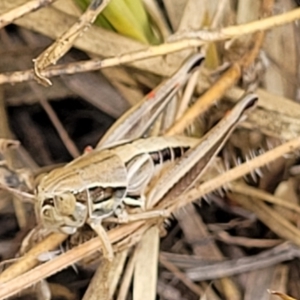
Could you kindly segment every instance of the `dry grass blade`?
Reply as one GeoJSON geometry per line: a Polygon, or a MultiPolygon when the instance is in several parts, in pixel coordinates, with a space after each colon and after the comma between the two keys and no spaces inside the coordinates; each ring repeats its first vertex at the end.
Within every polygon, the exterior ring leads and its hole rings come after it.
{"type": "Polygon", "coordinates": [[[251,129],[253,127],[257,128],[259,127],[262,132],[270,136],[275,137],[279,139],[289,140],[298,136],[300,132],[300,123],[298,118],[288,116],[283,113],[266,110],[262,109],[258,109],[248,120],[251,129]]]}
{"type": "Polygon", "coordinates": [[[155,299],[156,294],[157,276],[158,261],[159,241],[159,231],[157,225],[147,230],[142,238],[137,250],[137,254],[134,273],[133,290],[133,298],[136,300],[150,300],[155,299]]]}
{"type": "Polygon", "coordinates": [[[278,239],[253,239],[241,237],[234,237],[230,235],[225,231],[222,231],[217,233],[217,239],[224,242],[228,244],[239,245],[243,247],[256,248],[261,248],[272,247],[277,246],[277,245],[282,243],[282,240],[278,239]]]}
{"type": "Polygon", "coordinates": [[[222,96],[238,79],[241,75],[241,67],[236,63],[227,71],[222,75],[218,81],[214,83],[214,84],[205,94],[198,98],[196,103],[185,112],[181,118],[172,125],[172,127],[167,130],[166,135],[170,135],[170,136],[181,133],[189,125],[194,121],[194,119],[219,100],[222,96]]]}
{"type": "Polygon", "coordinates": [[[262,269],[255,270],[250,272],[248,277],[247,279],[249,283],[246,288],[244,296],[244,300],[256,299],[265,300],[272,300],[274,299],[270,299],[267,290],[270,286],[272,283],[273,275],[276,271],[276,267],[275,266],[272,266],[262,269]],[[252,287],[255,286],[255,289],[249,287],[252,287]]]}
{"type": "Polygon", "coordinates": [[[101,261],[84,295],[83,300],[96,299],[112,299],[118,284],[120,278],[123,271],[129,249],[126,249],[117,253],[113,261],[111,262],[104,260],[101,261]]]}
{"type": "Polygon", "coordinates": [[[20,5],[18,5],[14,8],[0,15],[0,28],[4,27],[11,23],[15,20],[26,14],[36,10],[42,7],[50,4],[56,1],[57,0],[32,0],[20,5]]]}
{"type": "MultiPolygon", "coordinates": [[[[263,89],[258,89],[257,94],[259,97],[258,108],[250,115],[245,124],[245,127],[252,128],[257,128],[266,134],[280,139],[289,140],[300,135],[300,124],[299,120],[300,116],[299,111],[299,104],[287,98],[269,92],[263,89]]],[[[226,92],[226,96],[235,103],[243,93],[242,89],[235,87],[226,92]]]]}
{"type": "Polygon", "coordinates": [[[120,287],[118,293],[117,300],[125,300],[127,296],[130,286],[132,279],[133,274],[138,251],[136,247],[128,262],[125,270],[123,275],[123,279],[120,287]]]}
{"type": "Polygon", "coordinates": [[[107,260],[103,260],[98,267],[84,296],[81,300],[95,300],[101,298],[99,299],[107,300],[111,299],[110,295],[109,294],[109,286],[108,275],[110,270],[112,266],[112,262],[110,262],[107,260]]]}
{"type": "Polygon", "coordinates": [[[243,68],[248,68],[254,61],[258,54],[263,42],[264,38],[264,32],[260,32],[255,34],[253,38],[254,44],[252,48],[244,54],[242,58],[231,66],[212,86],[209,90],[208,90],[200,97],[199,97],[194,105],[188,109],[186,111],[182,117],[178,120],[167,130],[166,135],[174,135],[180,133],[187,127],[200,115],[220,99],[230,87],[232,87],[241,76],[243,68]]]}
{"type": "MultiPolygon", "coordinates": [[[[288,273],[289,273],[289,267],[283,264],[278,264],[274,269],[276,270],[271,274],[272,281],[267,290],[276,290],[286,292],[287,288],[286,290],[287,283],[289,279],[288,273]]],[[[272,298],[269,300],[277,300],[272,298]]]]}
{"type": "MultiPolygon", "coordinates": [[[[210,239],[210,234],[206,227],[206,226],[201,217],[197,214],[194,205],[189,204],[184,207],[184,209],[180,210],[176,214],[179,223],[184,233],[186,241],[190,244],[195,254],[200,257],[204,260],[223,260],[224,258],[222,254],[214,240],[210,239]],[[196,241],[200,241],[202,240],[207,240],[206,245],[198,246],[196,241]]],[[[225,277],[218,282],[225,296],[229,299],[235,300],[240,299],[241,295],[235,282],[231,278],[225,277]]],[[[200,294],[203,296],[203,293],[200,294]]]]}
{"type": "MultiPolygon", "coordinates": [[[[299,110],[299,104],[291,99],[277,94],[272,93],[264,89],[259,88],[256,92],[259,98],[258,107],[268,111],[272,111],[288,116],[295,118],[295,119],[300,117],[299,110]]],[[[226,92],[226,97],[233,102],[237,102],[244,93],[244,90],[240,88],[235,86],[226,92]]]]}
{"type": "Polygon", "coordinates": [[[40,80],[42,84],[51,85],[51,81],[45,77],[40,73],[43,69],[52,64],[54,64],[72,47],[74,42],[94,21],[98,15],[106,6],[110,0],[93,0],[90,4],[86,11],[81,16],[78,21],[71,27],[53,44],[49,47],[41,54],[34,61],[34,66],[35,76],[40,80]]]}
{"type": "Polygon", "coordinates": [[[274,196],[273,195],[259,189],[255,188],[252,187],[245,184],[233,182],[229,186],[230,190],[237,193],[260,199],[267,202],[279,205],[280,206],[285,207],[293,211],[300,213],[300,206],[294,203],[289,202],[284,199],[274,196]]]}
{"type": "Polygon", "coordinates": [[[214,32],[209,32],[201,30],[202,31],[188,32],[173,36],[172,39],[192,39],[197,38],[203,41],[215,41],[228,39],[244,35],[250,34],[254,32],[260,31],[267,30],[275,26],[279,26],[288,23],[292,22],[298,19],[300,14],[300,8],[291,11],[285,14],[274,16],[261,20],[254,21],[247,24],[243,24],[238,26],[231,26],[223,28],[218,31],[214,32]]]}
{"type": "Polygon", "coordinates": [[[130,250],[129,248],[121,251],[117,253],[116,257],[116,261],[114,261],[112,267],[109,272],[108,276],[109,282],[109,295],[111,299],[113,295],[114,295],[118,287],[119,281],[123,273],[128,256],[129,253],[130,255],[130,250]]]}

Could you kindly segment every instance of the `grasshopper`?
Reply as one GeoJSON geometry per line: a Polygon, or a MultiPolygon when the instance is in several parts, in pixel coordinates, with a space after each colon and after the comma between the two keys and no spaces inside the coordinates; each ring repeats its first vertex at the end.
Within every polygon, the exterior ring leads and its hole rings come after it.
{"type": "Polygon", "coordinates": [[[252,96],[243,98],[223,120],[202,139],[191,138],[183,136],[141,138],[186,80],[194,69],[199,66],[203,59],[202,56],[197,55],[190,58],[176,74],[157,90],[134,107],[116,122],[99,143],[96,149],[83,155],[62,167],[55,169],[42,178],[36,189],[36,211],[37,217],[46,228],[72,234],[87,222],[97,234],[104,244],[104,255],[109,259],[113,259],[113,249],[101,224],[102,220],[116,214],[121,214],[124,203],[144,208],[149,206],[148,200],[155,203],[168,192],[177,181],[184,177],[195,164],[200,167],[200,175],[227,139],[230,133],[248,109],[253,106],[256,98],[252,96]],[[155,175],[157,168],[163,167],[169,162],[176,164],[168,170],[175,171],[174,176],[168,172],[164,172],[161,181],[159,177],[158,185],[150,190],[149,198],[145,199],[144,194],[155,175]],[[145,121],[137,118],[138,114],[149,117],[145,121]]]}
{"type": "Polygon", "coordinates": [[[63,167],[55,169],[42,178],[36,189],[36,203],[35,207],[37,218],[46,228],[63,232],[67,234],[72,234],[86,222],[95,230],[104,243],[104,248],[106,256],[112,259],[112,250],[105,233],[100,223],[105,218],[112,215],[124,202],[144,206],[142,201],[136,201],[131,195],[140,194],[152,177],[143,175],[147,173],[151,175],[155,165],[163,163],[165,160],[177,158],[187,149],[194,145],[197,140],[185,137],[153,140],[143,140],[131,143],[128,142],[143,136],[180,88],[184,85],[194,70],[200,66],[204,58],[202,54],[195,54],[187,60],[179,70],[169,79],[158,87],[123,115],[109,130],[99,143],[94,151],[85,154],[63,167]]]}

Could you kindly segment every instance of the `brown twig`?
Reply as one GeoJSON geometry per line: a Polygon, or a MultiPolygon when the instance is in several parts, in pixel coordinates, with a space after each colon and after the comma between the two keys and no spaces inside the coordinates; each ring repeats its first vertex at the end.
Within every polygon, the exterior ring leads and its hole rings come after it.
{"type": "Polygon", "coordinates": [[[31,83],[31,87],[34,92],[37,96],[42,106],[50,119],[56,130],[63,143],[73,158],[75,158],[79,156],[80,152],[62,124],[59,119],[55,112],[50,105],[43,95],[37,88],[37,87],[32,84],[31,83]]]}
{"type": "Polygon", "coordinates": [[[284,261],[299,257],[300,253],[299,248],[289,243],[283,243],[283,244],[259,254],[253,256],[236,259],[232,261],[231,260],[227,260],[223,262],[210,263],[210,264],[205,266],[201,266],[189,269],[186,273],[190,279],[198,281],[215,279],[242,273],[247,272],[254,270],[268,267],[284,261]]]}

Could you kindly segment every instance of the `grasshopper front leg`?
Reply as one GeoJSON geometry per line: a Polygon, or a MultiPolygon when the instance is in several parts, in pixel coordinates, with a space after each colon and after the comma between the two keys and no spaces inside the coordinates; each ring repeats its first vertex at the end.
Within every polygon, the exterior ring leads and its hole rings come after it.
{"type": "Polygon", "coordinates": [[[114,257],[114,253],[111,242],[110,241],[107,234],[100,221],[96,218],[90,218],[86,221],[89,225],[99,237],[101,242],[103,246],[103,254],[104,258],[108,260],[108,261],[112,261],[114,257]]]}
{"type": "Polygon", "coordinates": [[[114,254],[113,249],[106,232],[102,225],[102,218],[100,217],[94,216],[93,211],[93,201],[88,190],[87,191],[87,197],[88,217],[87,222],[89,225],[98,236],[103,246],[103,255],[108,261],[112,261],[114,256],[114,254]]]}

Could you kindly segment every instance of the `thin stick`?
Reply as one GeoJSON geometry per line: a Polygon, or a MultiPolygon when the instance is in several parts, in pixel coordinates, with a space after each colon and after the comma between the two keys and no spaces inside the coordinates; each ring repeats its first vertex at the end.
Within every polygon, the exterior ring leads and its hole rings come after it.
{"type": "Polygon", "coordinates": [[[40,103],[50,119],[63,143],[68,151],[71,155],[74,158],[79,157],[80,153],[72,139],[70,137],[68,133],[59,119],[57,115],[39,88],[37,87],[31,82],[30,85],[31,88],[38,98],[40,103]]]}
{"type": "MultiPolygon", "coordinates": [[[[193,39],[197,38],[203,41],[217,41],[224,40],[237,37],[243,35],[250,34],[259,31],[264,31],[276,26],[279,26],[291,22],[296,21],[299,17],[300,11],[300,7],[284,14],[278,15],[263,19],[254,21],[244,24],[226,27],[221,29],[217,31],[203,31],[205,30],[185,32],[181,34],[177,34],[172,37],[172,40],[183,39],[193,39]]],[[[268,3],[265,8],[268,9],[268,6],[273,3],[268,3]]]]}
{"type": "Polygon", "coordinates": [[[176,277],[192,291],[197,295],[201,297],[202,295],[203,297],[204,292],[202,289],[186,276],[186,274],[182,273],[175,265],[170,262],[162,255],[160,255],[159,260],[160,263],[167,269],[174,274],[175,278],[176,277]]]}
{"type": "Polygon", "coordinates": [[[132,279],[133,274],[136,260],[137,256],[137,249],[135,249],[129,260],[124,273],[122,283],[121,281],[120,287],[118,293],[117,300],[125,300],[127,296],[130,286],[132,279]]]}

